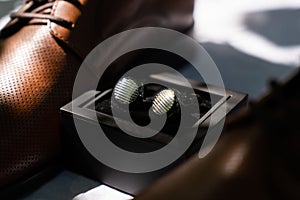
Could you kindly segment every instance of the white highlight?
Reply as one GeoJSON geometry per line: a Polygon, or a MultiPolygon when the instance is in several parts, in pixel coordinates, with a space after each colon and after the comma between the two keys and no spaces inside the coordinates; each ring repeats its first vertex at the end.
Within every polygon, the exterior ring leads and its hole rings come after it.
{"type": "Polygon", "coordinates": [[[287,47],[282,47],[257,34],[246,29],[243,23],[243,19],[247,13],[279,9],[300,9],[300,0],[230,0],[197,0],[196,2],[194,15],[195,17],[195,37],[202,42],[211,42],[221,44],[228,44],[241,51],[252,56],[274,63],[295,66],[299,66],[300,50],[300,45],[298,45],[287,47]]]}
{"type": "Polygon", "coordinates": [[[85,193],[77,195],[77,196],[72,199],[74,200],[129,200],[134,198],[131,196],[116,190],[105,185],[100,185],[100,186],[93,189],[85,193]]]}

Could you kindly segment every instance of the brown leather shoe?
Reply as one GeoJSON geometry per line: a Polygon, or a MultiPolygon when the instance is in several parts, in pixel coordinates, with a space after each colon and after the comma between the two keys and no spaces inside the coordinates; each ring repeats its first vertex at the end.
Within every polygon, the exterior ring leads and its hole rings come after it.
{"type": "Polygon", "coordinates": [[[251,200],[256,199],[289,199],[293,200],[300,199],[300,133],[299,129],[300,97],[300,71],[292,79],[285,84],[281,85],[275,85],[273,91],[261,100],[246,112],[235,117],[235,120],[229,123],[226,131],[214,149],[204,159],[200,159],[196,156],[175,171],[159,181],[153,186],[135,199],[139,200],[163,200],[167,199],[178,200],[186,199],[193,200],[199,199],[204,200],[221,200],[225,199],[236,200],[247,199],[251,200]]]}
{"type": "Polygon", "coordinates": [[[130,28],[146,26],[159,26],[180,30],[184,30],[191,26],[193,22],[192,16],[193,0],[133,0],[129,2],[121,0],[56,0],[27,0],[24,6],[17,12],[11,15],[12,19],[1,32],[0,45],[0,181],[0,188],[7,187],[19,181],[29,178],[48,165],[60,154],[60,143],[59,108],[70,101],[74,78],[81,63],[87,54],[100,42],[111,35],[130,28]]]}

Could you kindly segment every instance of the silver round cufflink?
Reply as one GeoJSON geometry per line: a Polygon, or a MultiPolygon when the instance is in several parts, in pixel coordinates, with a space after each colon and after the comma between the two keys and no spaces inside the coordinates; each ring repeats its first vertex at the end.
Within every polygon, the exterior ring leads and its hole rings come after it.
{"type": "Polygon", "coordinates": [[[176,102],[176,98],[175,91],[171,89],[165,89],[161,91],[155,96],[152,107],[152,110],[153,112],[158,115],[162,115],[166,113],[171,110],[171,109],[175,103],[176,102]]]}
{"type": "Polygon", "coordinates": [[[116,101],[122,104],[129,104],[136,100],[136,99],[139,95],[139,90],[141,86],[141,84],[131,78],[127,77],[125,77],[120,80],[119,80],[114,89],[113,94],[114,97],[116,101]]]}

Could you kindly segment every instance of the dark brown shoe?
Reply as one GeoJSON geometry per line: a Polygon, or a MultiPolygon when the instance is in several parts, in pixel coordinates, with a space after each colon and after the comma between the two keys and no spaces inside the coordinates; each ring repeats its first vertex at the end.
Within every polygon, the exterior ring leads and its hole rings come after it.
{"type": "Polygon", "coordinates": [[[227,129],[213,151],[204,158],[200,159],[196,156],[188,162],[166,177],[161,180],[138,197],[137,200],[163,200],[167,199],[178,200],[186,199],[193,200],[199,199],[204,200],[236,200],[247,199],[251,200],[256,199],[288,199],[295,200],[300,199],[300,133],[299,129],[300,97],[300,71],[290,80],[284,84],[273,84],[273,91],[257,103],[247,111],[235,117],[234,121],[228,123],[227,129]]]}
{"type": "Polygon", "coordinates": [[[98,0],[27,0],[24,6],[17,12],[11,15],[12,19],[1,32],[0,45],[0,188],[8,187],[19,181],[30,178],[55,160],[60,152],[60,135],[59,108],[70,101],[74,79],[80,64],[86,56],[95,46],[106,38],[121,31],[132,28],[146,26],[160,26],[183,31],[192,25],[193,0],[146,0],[140,1],[106,0],[102,1],[98,0]]]}

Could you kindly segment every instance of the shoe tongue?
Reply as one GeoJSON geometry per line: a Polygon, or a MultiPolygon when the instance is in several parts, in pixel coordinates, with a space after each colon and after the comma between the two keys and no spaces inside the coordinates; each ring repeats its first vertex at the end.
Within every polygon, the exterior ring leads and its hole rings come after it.
{"type": "Polygon", "coordinates": [[[300,89],[299,91],[300,83],[300,69],[293,76],[286,81],[281,83],[272,84],[272,89],[268,95],[264,97],[256,104],[254,104],[252,108],[250,108],[251,115],[256,119],[258,119],[262,124],[264,126],[270,131],[276,132],[281,130],[285,127],[293,127],[298,124],[298,117],[297,117],[300,112],[300,104],[298,103],[300,100],[300,89]]]}
{"type": "Polygon", "coordinates": [[[291,77],[289,81],[288,80],[285,86],[284,87],[285,92],[286,90],[286,94],[293,95],[297,95],[299,98],[300,92],[300,70],[298,69],[296,73],[291,77]]]}
{"type": "Polygon", "coordinates": [[[271,83],[272,89],[270,96],[273,98],[270,98],[270,100],[275,98],[275,100],[279,98],[283,98],[287,101],[286,102],[291,98],[293,98],[295,99],[300,97],[300,70],[297,70],[293,75],[284,81],[280,83],[272,81],[271,83]]]}

